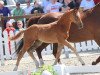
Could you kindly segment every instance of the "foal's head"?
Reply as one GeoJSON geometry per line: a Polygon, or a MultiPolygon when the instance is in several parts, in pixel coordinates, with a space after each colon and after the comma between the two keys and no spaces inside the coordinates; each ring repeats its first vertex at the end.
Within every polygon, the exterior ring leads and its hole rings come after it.
{"type": "Polygon", "coordinates": [[[80,13],[79,13],[78,9],[73,9],[69,11],[71,17],[70,18],[72,21],[73,22],[79,26],[79,29],[83,28],[83,24],[82,21],[80,17],[80,13]]]}

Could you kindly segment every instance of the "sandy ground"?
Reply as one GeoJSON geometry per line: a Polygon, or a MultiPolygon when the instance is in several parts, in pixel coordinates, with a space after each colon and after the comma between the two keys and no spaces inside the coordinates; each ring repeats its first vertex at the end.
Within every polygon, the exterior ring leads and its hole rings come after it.
{"type": "MultiPolygon", "coordinates": [[[[65,58],[65,54],[62,54],[61,59],[62,63],[66,65],[67,66],[71,66],[69,65],[73,66],[71,65],[77,66],[81,65],[80,62],[79,62],[74,54],[69,54],[69,58],[65,58]]],[[[18,71],[19,70],[24,70],[28,69],[33,70],[35,67],[33,60],[29,57],[26,57],[22,59],[20,63],[18,71]]],[[[86,64],[87,65],[91,65],[91,62],[95,60],[100,54],[100,53],[94,53],[88,52],[90,53],[80,53],[80,55],[86,64]]],[[[0,66],[0,72],[12,71],[15,65],[16,61],[17,60],[5,60],[4,64],[5,62],[5,65],[4,66],[0,66]]],[[[51,64],[52,65],[54,61],[54,59],[53,55],[43,55],[43,57],[45,64],[49,64],[50,65],[51,64]]],[[[99,74],[95,73],[97,74],[83,74],[86,75],[100,75],[100,72],[99,74]]],[[[77,74],[75,75],[79,75],[81,74],[77,74]]],[[[98,65],[100,65],[99,63],[98,65]]]]}

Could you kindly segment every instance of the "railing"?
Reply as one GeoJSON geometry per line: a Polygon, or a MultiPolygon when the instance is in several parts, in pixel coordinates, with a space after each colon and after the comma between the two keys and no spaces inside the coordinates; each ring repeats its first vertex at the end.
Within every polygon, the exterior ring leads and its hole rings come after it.
{"type": "MultiPolygon", "coordinates": [[[[9,59],[13,56],[11,56],[15,51],[15,43],[18,43],[19,40],[15,41],[10,41],[11,53],[10,55],[9,48],[8,39],[8,35],[6,31],[5,30],[2,34],[2,30],[0,30],[0,47],[1,51],[0,49],[1,53],[0,51],[1,55],[0,53],[1,57],[3,54],[4,57],[3,58],[9,59]],[[2,36],[3,33],[3,38],[2,36]]],[[[83,52],[92,51],[99,50],[99,46],[94,42],[96,41],[90,40],[87,41],[75,43],[71,43],[75,48],[76,46],[77,51],[79,52],[83,52]]],[[[52,45],[48,45],[42,52],[42,54],[52,54],[52,45]]],[[[63,52],[71,52],[71,50],[67,47],[64,46],[63,52]]],[[[14,34],[11,30],[10,35],[11,36],[15,35],[14,34]]]]}
{"type": "MultiPolygon", "coordinates": [[[[81,42],[75,43],[73,43],[74,47],[76,47],[77,51],[80,52],[85,51],[98,50],[99,48],[99,46],[94,42],[96,41],[90,40],[81,42]]],[[[8,46],[8,42],[7,39],[8,41],[7,34],[6,32],[3,33],[4,37],[2,37],[2,29],[1,31],[2,27],[0,30],[0,49],[3,49],[1,50],[0,50],[1,52],[0,53],[4,53],[2,54],[1,55],[1,56],[5,54],[6,55],[5,59],[6,57],[10,58],[11,56],[10,54],[9,56],[9,52],[8,48],[9,50],[8,46]]],[[[1,14],[0,17],[0,26],[3,27],[3,23],[2,25],[3,22],[1,22],[5,19],[9,19],[22,18],[29,18],[33,16],[40,16],[45,14],[41,14],[37,13],[38,14],[33,14],[20,16],[6,17],[2,16],[1,14]]],[[[52,45],[47,46],[49,47],[45,47],[47,48],[43,50],[42,53],[43,54],[51,54],[52,52],[52,45]]],[[[13,48],[11,48],[12,54],[15,50],[15,42],[11,42],[11,45],[9,45],[13,48]]],[[[72,51],[69,49],[70,48],[64,47],[63,51],[65,51],[65,53],[72,51]]],[[[11,33],[11,37],[13,35],[12,31],[11,33]]]]}

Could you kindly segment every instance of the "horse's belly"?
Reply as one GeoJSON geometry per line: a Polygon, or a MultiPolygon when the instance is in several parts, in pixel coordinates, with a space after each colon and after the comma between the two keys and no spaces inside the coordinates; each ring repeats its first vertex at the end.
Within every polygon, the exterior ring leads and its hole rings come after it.
{"type": "Polygon", "coordinates": [[[56,37],[52,35],[47,36],[49,35],[42,36],[44,35],[40,36],[39,35],[38,39],[43,42],[48,43],[57,43],[58,42],[57,37],[56,37]]]}

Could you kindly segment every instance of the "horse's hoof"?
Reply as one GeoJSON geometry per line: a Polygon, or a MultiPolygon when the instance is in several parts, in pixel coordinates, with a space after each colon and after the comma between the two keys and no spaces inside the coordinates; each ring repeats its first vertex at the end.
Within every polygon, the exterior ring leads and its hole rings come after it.
{"type": "Polygon", "coordinates": [[[92,65],[96,65],[96,61],[95,63],[93,60],[92,65]]]}

